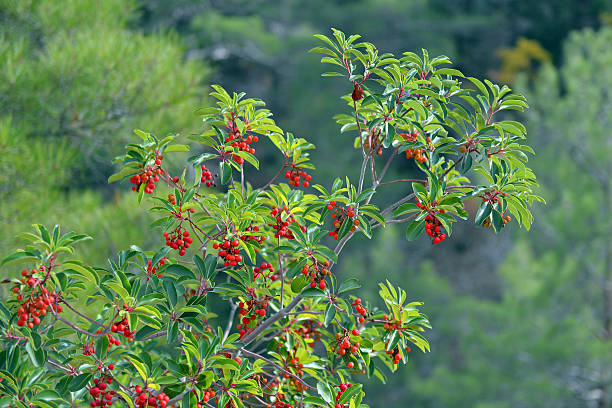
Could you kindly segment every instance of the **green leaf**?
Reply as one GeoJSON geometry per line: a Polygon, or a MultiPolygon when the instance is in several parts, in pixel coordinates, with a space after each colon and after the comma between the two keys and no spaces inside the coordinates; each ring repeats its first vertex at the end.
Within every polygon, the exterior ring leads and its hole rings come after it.
{"type": "Polygon", "coordinates": [[[27,352],[33,365],[37,367],[43,367],[46,362],[47,356],[47,352],[42,348],[37,349],[39,350],[34,350],[32,342],[28,342],[25,346],[27,352]]]}
{"type": "Polygon", "coordinates": [[[98,358],[100,360],[104,360],[106,356],[108,348],[109,340],[107,336],[102,336],[97,339],[95,345],[95,354],[98,358]]]}
{"type": "Polygon", "coordinates": [[[419,212],[422,210],[417,207],[415,203],[405,203],[401,205],[394,211],[394,216],[399,216],[407,213],[414,212],[419,212]]]}
{"type": "Polygon", "coordinates": [[[68,269],[70,269],[82,276],[86,278],[91,283],[95,283],[96,285],[100,285],[100,279],[98,275],[93,268],[87,266],[83,266],[80,262],[76,261],[69,260],[64,262],[63,265],[68,269]]]}
{"type": "Polygon", "coordinates": [[[393,331],[390,337],[387,345],[386,350],[393,350],[397,345],[399,341],[400,337],[399,333],[396,329],[395,331],[393,331]]]}
{"type": "Polygon", "coordinates": [[[334,251],[324,246],[319,246],[321,247],[317,247],[317,251],[327,258],[333,262],[337,262],[337,256],[334,251]]]}
{"type": "Polygon", "coordinates": [[[317,390],[322,399],[329,404],[332,404],[332,401],[335,401],[335,396],[333,392],[327,383],[320,381],[318,382],[317,383],[317,390]]]}
{"type": "Polygon", "coordinates": [[[134,408],[134,405],[132,399],[123,391],[118,390],[118,391],[115,392],[120,395],[123,399],[125,401],[126,401],[129,407],[130,408],[134,408]]]}
{"type": "Polygon", "coordinates": [[[127,302],[130,297],[129,292],[122,286],[119,283],[115,282],[106,282],[105,285],[117,293],[122,299],[126,304],[127,302]]]}
{"type": "Polygon", "coordinates": [[[182,152],[189,151],[190,149],[188,145],[180,144],[174,144],[168,146],[164,149],[164,153],[175,152],[182,152]]]}
{"type": "Polygon", "coordinates": [[[140,375],[143,381],[147,382],[147,375],[146,366],[140,360],[135,357],[131,356],[127,356],[127,357],[134,366],[140,375]]]}
{"type": "Polygon", "coordinates": [[[10,255],[4,258],[0,263],[0,267],[10,264],[15,263],[23,263],[38,260],[38,257],[34,256],[32,253],[23,251],[24,252],[17,252],[10,255]]]}
{"type": "Polygon", "coordinates": [[[309,298],[320,297],[324,297],[327,295],[323,291],[317,288],[313,288],[309,287],[304,290],[301,292],[302,297],[309,298]]]}
{"type": "Polygon", "coordinates": [[[308,283],[305,277],[304,276],[300,276],[292,280],[291,286],[291,290],[295,293],[300,293],[301,291],[308,283]]]}
{"type": "Polygon", "coordinates": [[[295,262],[292,266],[291,264],[286,274],[287,278],[291,279],[298,275],[306,264],[308,260],[308,258],[304,258],[298,262],[295,262]]]}
{"type": "Polygon", "coordinates": [[[499,232],[503,227],[503,219],[501,214],[497,210],[493,210],[491,213],[492,219],[492,224],[494,228],[495,232],[499,232]]]}
{"type": "Polygon", "coordinates": [[[327,306],[325,311],[324,320],[324,326],[327,327],[333,320],[336,314],[336,309],[332,303],[330,301],[327,306]]]}
{"type": "Polygon", "coordinates": [[[419,221],[415,220],[407,227],[406,232],[406,238],[408,241],[412,241],[418,237],[420,235],[421,235],[425,228],[425,223],[424,219],[419,221]]]}
{"type": "Polygon", "coordinates": [[[492,210],[492,206],[489,202],[483,201],[480,206],[476,214],[475,219],[475,224],[477,225],[481,225],[485,219],[489,216],[492,210]]]}
{"type": "Polygon", "coordinates": [[[178,322],[176,321],[173,321],[169,322],[169,325],[167,333],[167,343],[174,343],[176,340],[178,336],[178,322]]]}
{"type": "Polygon", "coordinates": [[[476,78],[472,77],[467,77],[467,79],[471,81],[480,91],[486,98],[487,102],[489,99],[489,93],[486,88],[485,86],[481,81],[476,78]]]}
{"type": "Polygon", "coordinates": [[[247,152],[243,151],[241,151],[234,153],[237,155],[243,158],[257,169],[259,169],[259,162],[257,158],[253,155],[247,152]]]}
{"type": "MultiPolygon", "coordinates": [[[[165,270],[166,273],[174,274],[175,275],[187,277],[195,280],[197,279],[193,272],[188,268],[180,264],[170,264],[165,270]]],[[[197,261],[196,264],[197,266],[197,261]]]]}
{"type": "Polygon", "coordinates": [[[56,391],[47,389],[39,392],[34,396],[33,401],[44,401],[61,400],[62,398],[56,391]]]}
{"type": "Polygon", "coordinates": [[[351,278],[347,280],[341,283],[341,284],[338,291],[339,294],[345,292],[352,290],[357,289],[361,287],[361,285],[359,282],[356,278],[351,278]]]}
{"type": "Polygon", "coordinates": [[[138,314],[151,315],[155,316],[158,320],[162,320],[162,318],[161,314],[155,307],[146,305],[143,305],[135,307],[132,313],[138,314]]]}
{"type": "Polygon", "coordinates": [[[88,383],[92,377],[92,374],[87,373],[83,373],[73,378],[68,385],[68,390],[72,392],[75,392],[84,388],[88,383]]]}
{"type": "Polygon", "coordinates": [[[443,68],[435,71],[435,75],[448,75],[461,77],[463,78],[464,76],[459,70],[450,68],[443,68]]]}
{"type": "Polygon", "coordinates": [[[326,401],[321,398],[313,396],[308,396],[303,398],[304,403],[314,404],[319,406],[328,407],[329,405],[326,401]]]}
{"type": "Polygon", "coordinates": [[[175,307],[177,303],[178,299],[178,295],[176,287],[173,281],[169,279],[164,279],[163,281],[163,285],[166,292],[168,296],[168,299],[172,307],[175,307]]]}
{"type": "Polygon", "coordinates": [[[362,385],[360,384],[355,384],[350,387],[343,392],[338,403],[342,405],[343,404],[347,403],[353,396],[360,392],[361,392],[362,385]]]}
{"type": "Polygon", "coordinates": [[[472,166],[473,160],[471,155],[469,154],[467,154],[462,161],[460,170],[462,174],[464,174],[468,172],[472,166]]]}

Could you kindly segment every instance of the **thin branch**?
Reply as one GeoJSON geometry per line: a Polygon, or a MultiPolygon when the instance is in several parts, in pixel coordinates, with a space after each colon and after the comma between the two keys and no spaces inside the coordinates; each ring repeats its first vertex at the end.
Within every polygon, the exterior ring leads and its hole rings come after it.
{"type": "Polygon", "coordinates": [[[241,164],[240,175],[241,173],[241,184],[240,182],[241,188],[241,195],[244,196],[244,164],[241,164]]]}
{"type": "Polygon", "coordinates": [[[287,370],[282,367],[276,363],[265,357],[261,355],[247,350],[243,348],[240,348],[240,351],[247,355],[259,359],[268,363],[285,374],[286,374],[297,380],[299,382],[305,387],[310,388],[311,386],[299,377],[287,370]]]}
{"type": "Polygon", "coordinates": [[[402,223],[409,221],[413,219],[418,215],[420,215],[417,213],[402,219],[398,219],[386,220],[384,224],[377,223],[370,228],[374,229],[387,224],[402,223]]]}
{"type": "Polygon", "coordinates": [[[381,210],[381,215],[382,215],[391,211],[398,207],[402,204],[408,201],[409,201],[415,197],[415,196],[414,192],[387,207],[382,212],[381,210]]]}
{"type": "Polygon", "coordinates": [[[363,187],[363,183],[365,175],[365,169],[366,169],[369,158],[369,156],[365,157],[364,157],[361,168],[359,182],[358,189],[358,193],[359,195],[362,191],[363,187]]]}
{"type": "Polygon", "coordinates": [[[268,183],[267,183],[262,187],[258,189],[262,191],[263,191],[267,189],[281,174],[283,170],[287,167],[288,162],[288,158],[286,155],[285,163],[281,167],[279,170],[268,183]]]}
{"type": "Polygon", "coordinates": [[[62,298],[62,299],[59,300],[59,302],[65,304],[71,310],[79,316],[87,320],[91,323],[95,324],[103,328],[107,326],[104,325],[97,321],[92,319],[81,313],[72,307],[66,300],[62,298]]]}
{"type": "Polygon", "coordinates": [[[223,339],[223,344],[228,337],[232,327],[234,318],[235,317],[235,313],[238,307],[237,303],[231,302],[231,308],[226,327],[224,332],[223,339]]]}
{"type": "Polygon", "coordinates": [[[290,312],[301,302],[302,298],[301,294],[299,294],[284,308],[280,309],[277,313],[271,316],[266,320],[261,323],[258,327],[249,334],[242,339],[242,344],[247,345],[254,340],[269,327],[274,323],[284,317],[290,312]]]}
{"type": "Polygon", "coordinates": [[[166,405],[171,406],[182,399],[187,393],[192,391],[192,388],[188,386],[186,386],[186,388],[184,391],[168,401],[166,405]]]}
{"type": "Polygon", "coordinates": [[[163,331],[158,331],[144,338],[142,341],[145,341],[150,340],[155,338],[164,336],[167,334],[167,330],[161,330],[163,331]]]}
{"type": "Polygon", "coordinates": [[[389,185],[391,184],[405,182],[415,182],[420,183],[425,185],[427,182],[426,180],[414,179],[399,179],[391,181],[388,182],[380,183],[379,186],[389,185]]]}
{"type": "Polygon", "coordinates": [[[396,147],[390,156],[385,165],[379,177],[373,185],[374,190],[379,184],[380,184],[380,182],[384,177],[391,163],[395,157],[399,148],[400,147],[396,147]]]}
{"type": "MultiPolygon", "coordinates": [[[[278,253],[278,265],[281,282],[281,292],[280,307],[282,310],[284,303],[284,288],[285,282],[283,269],[282,264],[281,254],[279,250],[278,253]]],[[[278,246],[280,246],[280,236],[279,234],[278,241],[278,246]]]]}
{"type": "MultiPolygon", "coordinates": [[[[449,168],[445,171],[441,178],[443,180],[448,174],[451,171],[462,161],[465,156],[465,154],[464,154],[449,168]]],[[[467,152],[466,154],[468,154],[467,152]]]]}

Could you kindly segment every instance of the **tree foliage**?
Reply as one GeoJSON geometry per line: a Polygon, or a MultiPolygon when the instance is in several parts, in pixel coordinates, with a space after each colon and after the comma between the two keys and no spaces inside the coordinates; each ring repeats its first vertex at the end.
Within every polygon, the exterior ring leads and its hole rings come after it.
{"type": "Polygon", "coordinates": [[[341,133],[355,133],[354,144],[362,158],[358,180],[339,177],[326,187],[313,179],[309,153],[313,144],[278,127],[262,101],[214,85],[210,95],[216,104],[197,111],[207,127],[202,133],[188,136],[189,144],[178,143],[176,134],[161,138],[137,129],[138,142],[126,145],[126,153],[115,160],[121,167],[108,181],[129,180],[139,202],[150,196],[154,231],[165,238],[165,247],[154,252],[134,246],[119,252],[106,268],[92,267],[74,255],[74,245],[90,237],[35,225],[35,232],[20,235],[29,244],[0,261],[3,270],[17,263],[27,264],[19,277],[5,281],[12,289],[12,299],[1,302],[0,315],[4,348],[0,353],[2,405],[54,407],[89,402],[91,406],[191,406],[362,407],[364,391],[354,376],[362,374],[385,381],[387,370],[395,371],[415,347],[426,353],[430,345],[422,333],[431,326],[420,310],[421,303],[409,300],[405,291],[387,281],[379,283],[380,309],[348,293],[360,287],[355,278],[340,280],[333,271],[345,244],[357,234],[371,238],[379,227],[405,223],[408,241],[427,235],[433,244],[441,244],[452,232],[453,222],[469,218],[465,203],[479,201],[475,222],[500,232],[512,218],[528,229],[532,222],[531,203],[543,200],[532,192],[537,185],[533,173],[527,166],[526,128],[519,122],[502,117],[507,110],[523,111],[527,106],[524,97],[506,87],[462,75],[445,56],[430,58],[428,53],[381,54],[373,45],[334,29],[332,36],[316,35],[322,44],[312,50],[334,69],[323,76],[341,76],[350,87],[345,99],[348,113],[335,115],[341,133]],[[262,187],[254,187],[246,177],[260,166],[254,145],[269,140],[284,160],[277,174],[262,187]],[[402,155],[416,162],[421,178],[385,180],[388,169],[402,155]],[[193,149],[183,173],[170,174],[165,163],[170,155],[193,149]],[[396,202],[385,202],[385,188],[400,187],[403,197],[396,202]],[[228,319],[216,319],[223,305],[230,308],[228,319]],[[90,305],[96,308],[90,316],[82,308],[90,305]],[[391,153],[381,160],[383,150],[391,153]]]}

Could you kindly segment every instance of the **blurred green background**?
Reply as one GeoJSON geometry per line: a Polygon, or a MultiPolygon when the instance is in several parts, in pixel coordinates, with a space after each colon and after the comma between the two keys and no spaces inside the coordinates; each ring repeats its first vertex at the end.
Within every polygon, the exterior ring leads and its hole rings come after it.
{"type": "MultiPolygon", "coordinates": [[[[353,241],[342,257],[338,273],[363,278],[363,295],[375,296],[374,282],[388,279],[406,289],[411,298],[422,301],[435,329],[427,334],[432,343],[432,354],[417,354],[383,385],[371,381],[365,390],[371,406],[406,407],[608,407],[612,398],[612,191],[612,0],[287,0],[280,2],[268,0],[0,0],[0,247],[5,255],[18,246],[15,236],[37,222],[93,235],[95,240],[79,248],[84,260],[101,267],[114,252],[133,244],[152,250],[164,244],[148,227],[151,218],[125,185],[107,186],[106,180],[113,170],[111,162],[137,127],[161,135],[172,132],[185,134],[203,129],[193,110],[207,103],[208,84],[215,83],[266,100],[281,127],[316,143],[314,182],[329,185],[336,174],[356,175],[359,154],[352,149],[352,137],[340,133],[330,114],[345,109],[339,96],[351,90],[343,81],[318,77],[325,69],[308,49],[315,46],[314,33],[328,33],[330,26],[359,34],[385,52],[430,50],[430,54],[447,54],[465,74],[495,79],[527,94],[531,110],[524,116],[537,156],[531,160],[549,205],[535,207],[536,221],[530,233],[512,226],[498,236],[467,223],[457,227],[451,239],[433,249],[426,239],[407,244],[401,228],[387,228],[373,241],[353,241]]],[[[276,171],[278,158],[269,144],[257,147],[264,172],[252,175],[259,186],[276,171]]],[[[409,163],[397,161],[394,174],[412,172],[409,163]]],[[[389,196],[402,193],[388,189],[389,196]]]]}

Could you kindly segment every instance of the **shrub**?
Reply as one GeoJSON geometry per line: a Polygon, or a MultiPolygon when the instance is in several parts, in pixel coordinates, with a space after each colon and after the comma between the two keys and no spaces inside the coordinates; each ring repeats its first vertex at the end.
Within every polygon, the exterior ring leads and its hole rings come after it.
{"type": "Polygon", "coordinates": [[[22,234],[29,245],[3,259],[0,266],[25,263],[21,276],[7,281],[13,295],[0,306],[4,350],[0,352],[2,406],[71,406],[88,401],[90,406],[169,407],[218,406],[319,407],[364,407],[362,386],[353,378],[360,373],[385,380],[384,367],[392,371],[416,348],[430,350],[423,332],[431,327],[418,302],[409,301],[404,291],[387,281],[379,285],[384,308],[379,310],[366,301],[348,294],[360,285],[353,277],[341,282],[332,271],[346,243],[359,233],[370,239],[376,229],[392,223],[406,223],[407,240],[426,234],[433,244],[441,244],[451,235],[453,222],[468,218],[465,202],[480,199],[474,222],[499,232],[512,217],[528,229],[532,220],[529,205],[540,198],[532,193],[536,178],[525,165],[530,148],[522,143],[526,130],[519,121],[498,119],[500,111],[527,108],[523,97],[489,82],[465,77],[456,69],[440,67],[451,61],[407,52],[401,58],[379,53],[373,45],[334,30],[332,38],[318,35],[323,45],[312,49],[338,70],[322,76],[342,76],[352,87],[344,97],[351,113],[335,116],[342,133],[355,132],[354,146],[363,153],[359,181],[339,177],[327,188],[317,183],[308,152],[314,145],[277,127],[263,102],[213,86],[216,105],[199,110],[207,129],[188,138],[200,152],[188,158],[183,174],[170,174],[164,166],[165,155],[191,150],[189,145],[177,144],[175,134],[159,139],[148,132],[136,131],[141,141],[126,146],[127,153],[116,160],[122,167],[109,181],[129,180],[139,201],[150,196],[156,218],[152,226],[166,246],[155,252],[134,247],[120,252],[107,269],[91,267],[73,256],[73,245],[90,237],[37,225],[35,233],[22,234]],[[254,146],[269,139],[284,157],[284,163],[268,183],[256,188],[247,181],[246,172],[260,168],[254,146]],[[408,158],[420,177],[382,181],[396,157],[408,158]],[[385,204],[384,186],[406,192],[400,200],[385,204]],[[465,80],[475,88],[461,88],[465,80]]]}

